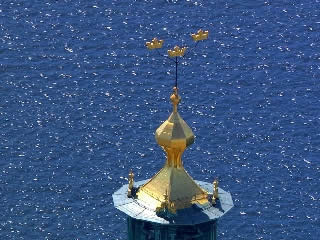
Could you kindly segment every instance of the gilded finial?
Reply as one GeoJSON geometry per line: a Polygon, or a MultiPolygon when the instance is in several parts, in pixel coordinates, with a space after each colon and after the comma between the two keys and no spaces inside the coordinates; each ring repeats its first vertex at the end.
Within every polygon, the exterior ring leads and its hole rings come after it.
{"type": "Polygon", "coordinates": [[[128,180],[129,184],[128,187],[128,191],[127,195],[128,197],[132,197],[132,191],[134,183],[134,174],[132,170],[132,168],[129,173],[129,177],[128,180]]]}
{"type": "Polygon", "coordinates": [[[162,48],[162,47],[164,40],[159,40],[156,38],[152,38],[154,39],[150,42],[146,42],[146,45],[149,50],[155,49],[162,48]]]}
{"type": "Polygon", "coordinates": [[[169,211],[173,214],[176,214],[176,210],[175,203],[173,202],[171,202],[169,207],[169,211]]]}
{"type": "Polygon", "coordinates": [[[168,200],[168,190],[166,188],[166,190],[163,196],[164,196],[164,199],[166,203],[168,200]]]}
{"type": "Polygon", "coordinates": [[[218,193],[218,182],[219,184],[218,179],[215,179],[213,182],[213,197],[214,199],[218,199],[219,198],[218,193]]]}
{"type": "Polygon", "coordinates": [[[208,38],[209,31],[204,31],[201,29],[195,34],[190,35],[192,36],[193,40],[197,42],[197,41],[204,40],[208,38]]]}
{"type": "Polygon", "coordinates": [[[168,50],[168,53],[170,57],[175,57],[182,56],[184,55],[187,48],[188,47],[181,47],[181,48],[178,46],[176,46],[172,49],[174,50],[168,50]]]}
{"type": "Polygon", "coordinates": [[[181,100],[181,98],[178,94],[178,88],[176,87],[174,87],[173,90],[174,91],[172,95],[171,94],[170,99],[173,105],[173,112],[177,112],[177,107],[181,100]]]}
{"type": "Polygon", "coordinates": [[[168,198],[168,191],[167,188],[164,194],[163,193],[164,201],[165,202],[161,202],[160,206],[156,208],[156,212],[161,215],[163,215],[163,213],[166,217],[170,217],[172,214],[176,214],[176,208],[174,202],[171,202],[168,198]]]}

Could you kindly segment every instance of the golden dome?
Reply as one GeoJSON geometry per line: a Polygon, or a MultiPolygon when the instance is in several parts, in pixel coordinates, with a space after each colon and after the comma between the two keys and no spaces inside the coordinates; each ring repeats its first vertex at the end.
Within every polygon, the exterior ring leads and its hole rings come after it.
{"type": "Polygon", "coordinates": [[[173,112],[165,122],[156,130],[155,137],[158,144],[163,147],[174,148],[178,148],[183,150],[194,142],[194,135],[191,129],[181,117],[177,111],[177,107],[181,99],[177,92],[177,88],[174,88],[174,92],[171,96],[170,99],[173,105],[173,112]]]}
{"type": "Polygon", "coordinates": [[[165,151],[167,155],[167,159],[164,167],[150,180],[140,188],[137,194],[138,199],[142,200],[154,207],[162,206],[164,202],[168,202],[177,209],[189,207],[194,203],[203,203],[208,202],[207,197],[207,192],[200,187],[190,176],[184,169],[181,157],[185,149],[194,142],[194,135],[191,129],[178,113],[177,107],[181,99],[177,92],[177,88],[174,88],[174,92],[171,96],[170,99],[173,105],[173,111],[167,120],[156,130],[155,137],[157,142],[165,151]]]}

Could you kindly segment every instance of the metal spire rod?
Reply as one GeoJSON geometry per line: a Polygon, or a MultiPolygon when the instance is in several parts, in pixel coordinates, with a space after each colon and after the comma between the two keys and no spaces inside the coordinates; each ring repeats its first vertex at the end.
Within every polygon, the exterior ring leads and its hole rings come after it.
{"type": "Polygon", "coordinates": [[[177,56],[175,62],[176,68],[176,72],[175,77],[176,75],[175,82],[175,87],[178,88],[178,61],[177,56]]]}

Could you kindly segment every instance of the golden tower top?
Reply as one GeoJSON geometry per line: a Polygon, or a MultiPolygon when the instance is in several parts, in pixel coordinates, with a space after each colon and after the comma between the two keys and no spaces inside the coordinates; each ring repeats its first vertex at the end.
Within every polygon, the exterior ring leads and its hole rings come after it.
{"type": "MultiPolygon", "coordinates": [[[[181,99],[178,93],[178,59],[187,56],[186,51],[192,52],[194,48],[191,48],[175,46],[172,50],[167,50],[169,59],[174,58],[176,68],[175,85],[170,99],[173,105],[173,111],[167,120],[159,126],[155,133],[155,137],[158,144],[163,148],[166,153],[167,157],[164,167],[159,172],[137,190],[136,197],[156,209],[157,212],[168,211],[174,213],[179,209],[190,207],[192,204],[197,203],[203,204],[208,202],[208,193],[197,184],[184,169],[181,157],[185,149],[194,142],[194,135],[191,129],[178,113],[178,105],[181,99]]],[[[155,50],[161,55],[158,49],[162,48],[164,41],[155,38],[150,42],[146,42],[146,45],[149,50],[155,50]]],[[[208,31],[204,31],[200,29],[197,33],[191,36],[196,43],[195,48],[199,41],[204,40],[208,38],[208,31]]]]}
{"type": "MultiPolygon", "coordinates": [[[[188,53],[192,52],[199,42],[207,39],[209,31],[200,30],[195,34],[190,35],[196,44],[193,48],[175,46],[172,50],[167,51],[168,55],[162,55],[175,63],[176,71],[173,92],[170,97],[173,107],[172,113],[157,129],[155,133],[155,138],[157,142],[163,149],[166,153],[166,160],[164,166],[151,179],[142,181],[134,182],[134,173],[130,171],[127,185],[125,185],[113,194],[113,198],[115,206],[128,215],[131,223],[129,236],[133,238],[144,235],[140,230],[135,234],[131,227],[138,223],[137,221],[147,221],[157,228],[158,224],[166,226],[159,232],[166,232],[169,228],[173,233],[179,231],[181,225],[188,226],[194,226],[218,220],[227,211],[233,207],[231,195],[219,188],[217,178],[212,184],[201,181],[194,181],[184,168],[182,158],[183,153],[187,147],[191,145],[194,141],[194,135],[191,129],[179,114],[178,108],[181,98],[178,93],[178,64],[181,58],[185,58],[188,53]],[[197,207],[190,207],[195,203],[197,207]]],[[[156,51],[161,55],[159,51],[162,48],[164,41],[155,38],[151,41],[145,44],[149,50],[156,51]]],[[[213,228],[209,235],[216,234],[216,228],[213,228]]]]}
{"type": "Polygon", "coordinates": [[[181,157],[185,149],[194,142],[194,135],[191,129],[178,113],[177,107],[181,99],[178,93],[178,89],[175,87],[170,99],[173,105],[173,111],[167,120],[156,130],[155,137],[158,144],[163,148],[166,153],[167,157],[165,165],[159,172],[140,188],[137,193],[138,199],[142,200],[155,207],[160,211],[162,207],[168,205],[172,212],[176,210],[189,207],[195,203],[204,203],[208,202],[208,193],[199,186],[184,169],[181,157]]]}

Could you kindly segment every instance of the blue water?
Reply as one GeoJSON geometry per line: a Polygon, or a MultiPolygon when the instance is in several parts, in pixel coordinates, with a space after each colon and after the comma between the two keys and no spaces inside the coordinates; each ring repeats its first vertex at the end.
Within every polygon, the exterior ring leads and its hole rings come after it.
{"type": "Polygon", "coordinates": [[[180,114],[192,128],[197,140],[184,154],[184,166],[195,179],[211,181],[218,176],[222,188],[232,193],[235,206],[220,222],[218,230],[220,240],[247,239],[320,239],[320,85],[320,0],[247,1],[163,0],[136,1],[112,0],[107,1],[1,0],[0,5],[0,239],[126,239],[125,215],[113,207],[111,194],[125,183],[129,168],[133,169],[137,180],[149,178],[164,165],[165,156],[154,140],[154,131],[168,116],[171,110],[168,98],[174,81],[174,67],[171,62],[146,49],[144,43],[156,36],[166,41],[163,52],[177,44],[193,46],[189,35],[201,28],[211,31],[209,40],[199,44],[195,52],[181,62],[179,85],[181,97],[180,114]]]}

